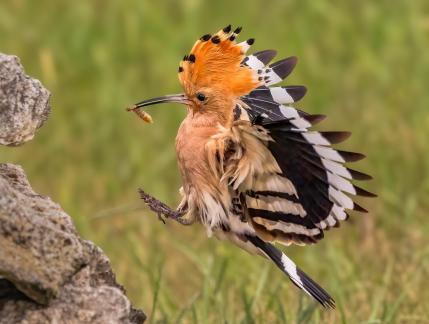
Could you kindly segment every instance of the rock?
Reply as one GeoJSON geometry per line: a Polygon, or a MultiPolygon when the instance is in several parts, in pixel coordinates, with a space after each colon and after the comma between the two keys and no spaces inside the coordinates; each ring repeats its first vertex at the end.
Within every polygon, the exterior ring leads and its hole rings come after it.
{"type": "Polygon", "coordinates": [[[83,265],[88,264],[90,259],[89,253],[84,249],[83,244],[77,235],[71,220],[59,206],[50,199],[34,193],[29,184],[22,169],[10,164],[0,164],[0,247],[0,275],[7,278],[14,283],[17,288],[34,300],[42,304],[48,303],[50,299],[57,296],[61,287],[70,277],[81,269],[83,265]]]}
{"type": "Polygon", "coordinates": [[[20,145],[34,137],[36,131],[46,120],[50,111],[49,102],[50,92],[37,80],[29,77],[25,73],[18,57],[0,53],[0,144],[13,146],[20,145]]]}
{"type": "MultiPolygon", "coordinates": [[[[31,187],[22,168],[16,165],[0,163],[0,323],[143,323],[146,317],[143,311],[134,309],[125,294],[124,288],[117,283],[107,256],[91,242],[82,239],[78,234],[70,217],[62,210],[60,206],[49,198],[35,193],[31,187]]],[[[39,81],[26,76],[17,57],[0,54],[0,145],[19,145],[33,138],[36,131],[47,119],[50,109],[48,102],[50,94],[39,81]]]]}
{"type": "Polygon", "coordinates": [[[0,164],[0,277],[0,323],[142,323],[146,317],[142,311],[134,309],[125,295],[124,288],[117,284],[108,259],[101,250],[92,243],[79,237],[69,216],[55,203],[48,197],[42,196],[34,192],[29,184],[22,168],[11,164],[0,164]]]}

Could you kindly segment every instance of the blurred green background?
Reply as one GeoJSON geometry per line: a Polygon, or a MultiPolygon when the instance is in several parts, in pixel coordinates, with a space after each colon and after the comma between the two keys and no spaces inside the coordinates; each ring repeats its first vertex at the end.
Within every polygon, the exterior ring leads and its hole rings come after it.
{"type": "Polygon", "coordinates": [[[85,238],[95,241],[110,257],[119,281],[124,284],[133,303],[147,312],[152,323],[429,323],[429,201],[429,155],[427,143],[429,132],[429,4],[428,0],[400,1],[200,1],[109,1],[8,0],[0,2],[0,52],[19,55],[28,74],[40,79],[52,93],[52,115],[34,140],[18,148],[0,147],[0,160],[23,165],[36,191],[52,197],[72,216],[79,231],[85,238]],[[256,37],[253,51],[276,48],[280,58],[296,54],[301,61],[286,83],[307,85],[309,94],[297,106],[309,112],[327,114],[328,118],[318,129],[353,131],[353,136],[342,148],[365,153],[369,157],[353,167],[375,176],[364,187],[378,193],[380,198],[360,202],[372,212],[366,215],[355,215],[338,230],[331,231],[317,246],[286,248],[288,255],[335,297],[338,306],[336,311],[324,311],[298,290],[268,261],[248,255],[227,243],[208,238],[201,227],[182,227],[171,222],[165,225],[143,207],[135,190],[140,186],[172,206],[178,203],[180,181],[175,160],[174,137],[185,112],[182,106],[168,105],[150,108],[155,124],[147,125],[123,108],[144,98],[181,91],[176,74],[179,61],[201,34],[214,32],[230,23],[243,26],[242,38],[256,37]]]}

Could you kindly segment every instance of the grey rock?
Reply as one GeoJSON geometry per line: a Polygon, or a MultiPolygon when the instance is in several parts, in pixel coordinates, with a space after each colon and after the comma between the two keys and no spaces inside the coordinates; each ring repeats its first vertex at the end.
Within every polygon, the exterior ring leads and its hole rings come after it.
{"type": "MultiPolygon", "coordinates": [[[[143,311],[133,308],[125,293],[124,288],[117,283],[107,256],[91,242],[82,239],[78,234],[71,219],[59,206],[48,197],[35,193],[31,187],[22,168],[17,165],[0,163],[0,324],[9,323],[143,323],[146,317],[143,311]]],[[[39,81],[26,76],[17,57],[0,54],[0,145],[19,145],[31,139],[47,118],[50,110],[49,103],[50,94],[39,81]]]]}
{"type": "Polygon", "coordinates": [[[45,304],[58,295],[60,288],[70,277],[81,269],[83,265],[89,263],[90,256],[77,235],[71,220],[60,207],[49,198],[35,194],[29,184],[22,169],[10,164],[0,164],[0,275],[12,281],[19,290],[40,303],[45,304]]]}
{"type": "Polygon", "coordinates": [[[92,243],[79,237],[70,218],[58,205],[49,198],[35,193],[31,187],[22,168],[12,164],[0,164],[0,323],[142,323],[145,319],[145,315],[142,311],[134,309],[127,298],[123,287],[117,284],[108,259],[101,250],[92,243]]]}
{"type": "Polygon", "coordinates": [[[50,92],[42,86],[41,82],[26,75],[18,57],[11,55],[7,55],[0,53],[0,144],[13,146],[20,145],[33,138],[37,129],[47,120],[50,109],[49,104],[50,92]]]}

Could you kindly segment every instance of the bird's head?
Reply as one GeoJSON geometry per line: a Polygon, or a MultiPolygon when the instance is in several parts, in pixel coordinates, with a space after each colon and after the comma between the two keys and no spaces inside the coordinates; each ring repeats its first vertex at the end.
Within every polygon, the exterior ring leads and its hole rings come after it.
{"type": "Polygon", "coordinates": [[[208,34],[201,37],[194,45],[189,54],[186,55],[180,63],[178,76],[184,91],[184,94],[168,95],[147,100],[138,103],[129,110],[137,109],[146,106],[160,103],[175,102],[187,105],[192,112],[196,113],[215,112],[221,114],[231,114],[236,100],[261,84],[256,72],[242,63],[246,52],[255,40],[251,39],[240,43],[235,41],[242,28],[232,30],[230,25],[213,35],[208,34]]]}

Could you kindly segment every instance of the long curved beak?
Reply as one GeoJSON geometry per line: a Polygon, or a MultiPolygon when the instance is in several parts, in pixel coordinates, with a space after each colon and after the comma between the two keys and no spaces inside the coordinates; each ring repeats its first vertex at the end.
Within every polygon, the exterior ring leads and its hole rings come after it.
{"type": "Polygon", "coordinates": [[[163,103],[178,103],[186,105],[190,105],[190,101],[185,94],[173,94],[171,95],[167,95],[154,98],[142,101],[132,106],[127,108],[127,111],[131,111],[137,109],[147,106],[163,103]]]}

